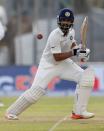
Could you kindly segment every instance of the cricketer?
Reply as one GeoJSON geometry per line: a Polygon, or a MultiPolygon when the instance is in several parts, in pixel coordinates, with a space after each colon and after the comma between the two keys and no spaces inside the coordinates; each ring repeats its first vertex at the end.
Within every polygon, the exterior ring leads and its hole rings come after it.
{"type": "Polygon", "coordinates": [[[76,56],[80,59],[88,60],[90,54],[90,50],[86,48],[86,49],[81,48],[77,43],[75,39],[75,32],[73,28],[74,20],[74,16],[73,12],[69,9],[67,8],[63,8],[65,9],[61,9],[57,17],[57,23],[58,27],[51,32],[48,38],[46,46],[43,52],[37,72],[31,87],[20,96],[10,107],[6,110],[5,117],[6,118],[10,120],[14,120],[18,119],[18,115],[19,115],[26,109],[31,105],[37,102],[39,98],[45,94],[47,87],[48,84],[53,78],[58,76],[62,79],[68,80],[75,81],[77,84],[75,92],[75,101],[72,112],[71,118],[76,119],[84,119],[94,117],[94,113],[87,112],[87,108],[88,102],[94,82],[95,75],[93,69],[90,67],[84,70],[71,59],[72,56],[76,56]]]}

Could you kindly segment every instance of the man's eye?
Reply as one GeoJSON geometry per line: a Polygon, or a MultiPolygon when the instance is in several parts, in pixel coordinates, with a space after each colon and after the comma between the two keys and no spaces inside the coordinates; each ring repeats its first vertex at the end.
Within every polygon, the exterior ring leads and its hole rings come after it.
{"type": "Polygon", "coordinates": [[[68,24],[61,24],[64,26],[68,26],[68,24]]]}

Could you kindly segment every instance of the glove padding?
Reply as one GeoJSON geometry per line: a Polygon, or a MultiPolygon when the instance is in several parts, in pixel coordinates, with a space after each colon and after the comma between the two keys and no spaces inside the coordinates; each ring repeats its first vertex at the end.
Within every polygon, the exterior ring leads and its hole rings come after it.
{"type": "Polygon", "coordinates": [[[76,47],[72,48],[72,52],[75,57],[79,52],[80,48],[79,46],[78,46],[74,46],[76,47]]]}
{"type": "Polygon", "coordinates": [[[89,60],[90,53],[90,49],[86,48],[87,49],[81,49],[77,50],[77,55],[78,59],[82,60],[84,62],[89,60]]]}
{"type": "Polygon", "coordinates": [[[84,62],[89,60],[90,53],[90,49],[87,48],[85,49],[82,48],[82,44],[80,44],[78,45],[73,48],[72,47],[72,52],[74,56],[77,56],[79,60],[84,62]]]}

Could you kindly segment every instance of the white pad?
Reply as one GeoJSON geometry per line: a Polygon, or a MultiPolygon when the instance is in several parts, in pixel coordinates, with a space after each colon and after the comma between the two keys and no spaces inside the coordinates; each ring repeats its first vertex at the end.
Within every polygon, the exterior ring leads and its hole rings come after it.
{"type": "Polygon", "coordinates": [[[25,98],[25,100],[26,98],[28,102],[29,101],[31,103],[35,103],[39,98],[45,94],[45,89],[42,88],[42,87],[36,86],[38,87],[32,87],[26,91],[23,95],[25,98]]]}
{"type": "Polygon", "coordinates": [[[11,106],[7,109],[6,114],[7,117],[12,114],[13,115],[19,115],[21,113],[31,105],[33,103],[28,102],[24,97],[22,94],[11,106]]]}
{"type": "Polygon", "coordinates": [[[85,111],[87,110],[87,106],[88,102],[91,92],[92,89],[90,88],[80,88],[77,84],[77,87],[75,93],[74,102],[74,106],[73,110],[76,114],[80,114],[85,111]]]}
{"type": "Polygon", "coordinates": [[[91,68],[87,68],[83,73],[79,83],[79,86],[83,88],[84,86],[85,88],[88,87],[92,88],[94,84],[95,74],[94,75],[94,70],[91,68]]]}
{"type": "Polygon", "coordinates": [[[19,115],[20,114],[32,104],[36,102],[45,92],[45,89],[44,89],[40,87],[33,87],[31,88],[26,91],[17,99],[15,103],[14,103],[8,108],[6,113],[8,114],[19,115]]]}

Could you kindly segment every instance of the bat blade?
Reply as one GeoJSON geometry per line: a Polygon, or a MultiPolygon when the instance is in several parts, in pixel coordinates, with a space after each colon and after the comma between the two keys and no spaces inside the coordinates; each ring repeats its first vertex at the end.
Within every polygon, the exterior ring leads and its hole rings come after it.
{"type": "Polygon", "coordinates": [[[81,33],[81,38],[82,48],[85,49],[86,47],[87,38],[88,24],[88,16],[86,16],[83,21],[82,25],[81,26],[80,35],[81,33]]]}

